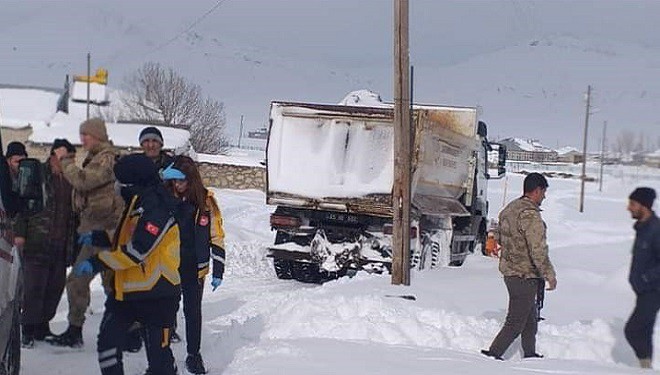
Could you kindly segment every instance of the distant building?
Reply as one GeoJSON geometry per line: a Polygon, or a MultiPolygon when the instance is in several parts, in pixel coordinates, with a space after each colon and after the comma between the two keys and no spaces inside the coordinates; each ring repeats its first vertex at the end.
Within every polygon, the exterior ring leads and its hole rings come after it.
{"type": "Polygon", "coordinates": [[[507,147],[507,160],[515,161],[544,162],[557,162],[558,158],[558,153],[555,151],[542,145],[538,140],[527,140],[516,138],[508,138],[498,141],[507,147]]]}
{"type": "Polygon", "coordinates": [[[254,131],[249,131],[248,134],[248,138],[257,139],[261,139],[265,140],[268,139],[268,129],[264,127],[254,131]]]}
{"type": "Polygon", "coordinates": [[[652,153],[645,155],[644,162],[644,164],[651,167],[660,168],[660,149],[658,149],[658,150],[652,153]]]}
{"type": "Polygon", "coordinates": [[[582,163],[584,159],[582,152],[572,147],[565,147],[557,150],[557,155],[558,153],[557,160],[558,162],[567,163],[574,163],[572,164],[582,163]]]}

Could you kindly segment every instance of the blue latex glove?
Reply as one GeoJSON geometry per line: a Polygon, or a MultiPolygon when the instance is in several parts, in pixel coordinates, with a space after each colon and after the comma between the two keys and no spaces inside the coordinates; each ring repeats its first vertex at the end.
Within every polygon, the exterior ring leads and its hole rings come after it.
{"type": "Polygon", "coordinates": [[[222,283],[222,279],[217,277],[213,277],[211,283],[212,287],[212,291],[215,291],[222,283]]]}
{"type": "Polygon", "coordinates": [[[93,241],[93,239],[92,232],[87,232],[79,235],[78,240],[78,244],[82,245],[86,245],[91,246],[93,241]]]}
{"type": "Polygon", "coordinates": [[[74,269],[74,275],[78,277],[83,276],[92,276],[94,275],[94,271],[92,263],[89,260],[85,260],[77,265],[74,269]]]}

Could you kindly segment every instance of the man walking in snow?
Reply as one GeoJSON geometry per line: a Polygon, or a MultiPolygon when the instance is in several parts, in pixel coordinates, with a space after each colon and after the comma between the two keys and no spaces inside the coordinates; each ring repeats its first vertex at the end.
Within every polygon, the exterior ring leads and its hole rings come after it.
{"type": "Polygon", "coordinates": [[[652,368],[652,337],[657,313],[660,308],[660,221],[652,209],[656,194],[654,189],[646,187],[639,187],[629,195],[628,210],[636,221],[634,225],[636,236],[632,251],[632,258],[629,281],[636,295],[636,305],[625,327],[625,336],[639,360],[641,368],[652,368]]]}
{"type": "Polygon", "coordinates": [[[521,340],[524,358],[542,358],[540,354],[536,353],[537,316],[536,299],[539,284],[548,282],[547,290],[554,290],[557,284],[555,272],[549,257],[546,236],[546,226],[542,219],[540,206],[545,198],[548,182],[542,174],[530,173],[524,180],[524,195],[508,204],[499,214],[499,240],[501,247],[499,269],[503,275],[509,296],[509,304],[505,323],[488,350],[481,350],[482,354],[500,360],[507,349],[517,337],[521,335],[521,340]]]}

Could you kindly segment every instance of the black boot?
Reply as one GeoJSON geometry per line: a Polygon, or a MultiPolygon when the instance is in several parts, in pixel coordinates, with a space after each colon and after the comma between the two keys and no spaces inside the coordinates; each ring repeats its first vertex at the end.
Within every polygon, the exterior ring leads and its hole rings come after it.
{"type": "Polygon", "coordinates": [[[83,346],[82,331],[82,327],[77,327],[70,324],[66,331],[60,335],[55,336],[50,343],[57,346],[65,346],[73,348],[79,348],[83,346]]]}
{"type": "Polygon", "coordinates": [[[141,326],[137,325],[139,326],[134,327],[127,332],[124,343],[124,350],[133,353],[139,352],[142,346],[142,334],[143,330],[141,326]]]}
{"type": "Polygon", "coordinates": [[[481,350],[481,354],[482,354],[489,357],[493,358],[497,360],[503,361],[504,359],[499,355],[492,353],[488,350],[481,350]]]}
{"type": "Polygon", "coordinates": [[[186,359],[186,370],[192,374],[205,374],[207,373],[201,356],[198,352],[197,354],[189,354],[186,359]]]}
{"type": "Polygon", "coordinates": [[[543,358],[545,357],[541,354],[537,353],[532,353],[530,354],[524,354],[523,358],[543,358]]]}
{"type": "Polygon", "coordinates": [[[55,336],[51,331],[48,322],[44,323],[41,323],[35,327],[34,337],[36,341],[48,341],[52,340],[55,336]]]}
{"type": "Polygon", "coordinates": [[[21,326],[22,330],[21,343],[22,348],[29,349],[33,348],[35,343],[35,338],[34,334],[35,330],[35,325],[23,325],[21,326]]]}

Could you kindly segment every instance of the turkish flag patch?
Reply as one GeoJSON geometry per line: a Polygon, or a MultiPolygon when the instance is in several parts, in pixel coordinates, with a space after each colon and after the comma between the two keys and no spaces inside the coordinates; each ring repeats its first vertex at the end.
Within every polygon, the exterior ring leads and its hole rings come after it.
{"type": "Polygon", "coordinates": [[[209,217],[205,215],[200,216],[199,225],[203,226],[207,226],[209,221],[209,217]]]}
{"type": "Polygon", "coordinates": [[[145,226],[146,231],[147,231],[154,236],[157,236],[160,230],[159,227],[154,224],[150,222],[147,222],[145,226]]]}

